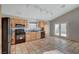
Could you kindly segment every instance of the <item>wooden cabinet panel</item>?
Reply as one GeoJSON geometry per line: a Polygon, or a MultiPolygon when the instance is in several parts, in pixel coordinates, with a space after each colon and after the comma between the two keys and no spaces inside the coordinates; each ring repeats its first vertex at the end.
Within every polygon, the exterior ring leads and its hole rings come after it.
{"type": "Polygon", "coordinates": [[[31,37],[30,36],[30,32],[27,32],[26,35],[26,43],[28,40],[29,42],[31,37]]]}
{"type": "Polygon", "coordinates": [[[12,18],[11,22],[12,28],[15,28],[16,23],[17,24],[21,24],[26,26],[24,27],[28,27],[28,21],[26,20],[21,19],[17,18],[12,18]]]}
{"type": "Polygon", "coordinates": [[[26,35],[26,41],[31,41],[40,39],[40,33],[38,32],[28,32],[26,35]]]}
{"type": "Polygon", "coordinates": [[[46,22],[44,20],[40,20],[38,23],[38,27],[43,28],[45,27],[46,22]]]}

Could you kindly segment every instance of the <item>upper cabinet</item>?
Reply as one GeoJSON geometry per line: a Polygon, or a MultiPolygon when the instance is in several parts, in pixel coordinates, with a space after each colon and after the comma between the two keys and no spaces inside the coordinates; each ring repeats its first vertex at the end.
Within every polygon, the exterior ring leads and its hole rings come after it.
{"type": "Polygon", "coordinates": [[[46,23],[44,20],[40,20],[38,23],[38,27],[43,28],[45,27],[46,23]]]}
{"type": "Polygon", "coordinates": [[[21,24],[25,26],[26,27],[28,27],[28,22],[29,21],[25,20],[15,17],[16,18],[12,18],[11,23],[12,27],[15,28],[16,26],[16,24],[21,24]]]}

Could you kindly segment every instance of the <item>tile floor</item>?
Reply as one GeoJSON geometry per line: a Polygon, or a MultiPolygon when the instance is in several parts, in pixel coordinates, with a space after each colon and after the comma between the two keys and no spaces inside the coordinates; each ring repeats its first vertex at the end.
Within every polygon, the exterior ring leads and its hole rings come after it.
{"type": "Polygon", "coordinates": [[[16,46],[15,45],[12,45],[12,48],[11,51],[12,51],[12,53],[29,53],[29,54],[33,54],[34,53],[34,54],[39,54],[39,53],[42,53],[46,51],[54,50],[56,48],[53,46],[54,45],[51,39],[49,41],[46,37],[45,39],[35,40],[35,41],[31,41],[31,42],[25,42],[25,43],[18,44],[16,46]],[[16,48],[16,49],[15,48],[16,48]],[[16,50],[16,51],[15,51],[16,50]]]}
{"type": "Polygon", "coordinates": [[[44,54],[64,54],[62,52],[56,49],[57,50],[53,50],[42,53],[44,54]]]}
{"type": "Polygon", "coordinates": [[[13,54],[17,53],[15,54],[46,54],[44,53],[49,54],[65,54],[63,53],[68,54],[78,54],[79,52],[79,42],[77,42],[69,40],[59,38],[55,37],[47,37],[43,39],[42,39],[29,42],[21,43],[22,44],[12,45],[11,48],[11,53],[13,54]]]}

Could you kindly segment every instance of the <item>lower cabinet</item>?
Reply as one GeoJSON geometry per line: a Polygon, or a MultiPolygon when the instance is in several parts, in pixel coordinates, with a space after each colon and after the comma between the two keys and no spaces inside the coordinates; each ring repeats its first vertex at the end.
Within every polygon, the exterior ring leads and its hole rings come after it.
{"type": "Polygon", "coordinates": [[[40,39],[40,32],[28,32],[26,35],[26,41],[31,41],[40,39]]]}

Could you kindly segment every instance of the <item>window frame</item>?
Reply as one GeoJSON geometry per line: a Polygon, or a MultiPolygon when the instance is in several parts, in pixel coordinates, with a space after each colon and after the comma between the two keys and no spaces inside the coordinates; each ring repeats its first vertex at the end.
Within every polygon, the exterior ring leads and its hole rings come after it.
{"type": "Polygon", "coordinates": [[[59,33],[56,33],[56,27],[55,26],[58,25],[58,32],[61,31],[59,29],[60,25],[58,23],[56,24],[55,24],[54,29],[54,33],[57,37],[58,36],[61,34],[59,33]]]}

